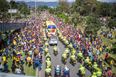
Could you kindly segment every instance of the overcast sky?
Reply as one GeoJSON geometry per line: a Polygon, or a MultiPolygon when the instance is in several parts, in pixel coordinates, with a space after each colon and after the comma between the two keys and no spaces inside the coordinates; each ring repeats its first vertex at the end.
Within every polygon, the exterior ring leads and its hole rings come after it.
{"type": "MultiPolygon", "coordinates": [[[[56,2],[60,0],[15,0],[18,1],[27,1],[25,2],[33,1],[37,1],[40,2],[38,1],[49,2],[56,2]]],[[[67,0],[68,2],[72,2],[76,0],[67,0]]]]}

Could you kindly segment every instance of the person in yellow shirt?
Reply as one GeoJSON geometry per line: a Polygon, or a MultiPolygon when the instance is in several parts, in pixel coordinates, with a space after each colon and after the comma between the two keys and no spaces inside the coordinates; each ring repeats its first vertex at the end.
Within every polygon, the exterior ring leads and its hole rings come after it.
{"type": "Polygon", "coordinates": [[[99,50],[100,50],[101,53],[102,51],[102,47],[101,46],[99,50]]]}
{"type": "Polygon", "coordinates": [[[111,60],[110,62],[111,68],[112,68],[114,64],[114,60],[111,60]]]}
{"type": "Polygon", "coordinates": [[[58,54],[58,50],[57,46],[54,46],[53,51],[54,51],[54,55],[57,55],[58,54]]]}
{"type": "Polygon", "coordinates": [[[32,63],[32,59],[29,55],[27,58],[27,63],[30,67],[32,63]]]}
{"type": "Polygon", "coordinates": [[[6,62],[6,57],[5,54],[2,58],[3,62],[6,62]]]}
{"type": "Polygon", "coordinates": [[[76,64],[76,56],[74,54],[70,56],[70,62],[74,64],[76,64]]]}
{"type": "Polygon", "coordinates": [[[86,71],[85,67],[82,65],[80,65],[79,69],[80,75],[81,77],[85,77],[86,71]]]}
{"type": "Polygon", "coordinates": [[[92,76],[90,77],[97,77],[96,72],[93,72],[92,76]]]}
{"type": "Polygon", "coordinates": [[[20,60],[20,58],[18,57],[16,57],[16,62],[19,62],[20,60]]]}
{"type": "Polygon", "coordinates": [[[16,45],[17,43],[15,39],[13,41],[13,45],[16,45]]]}
{"type": "Polygon", "coordinates": [[[48,67],[45,69],[45,76],[50,77],[51,77],[51,73],[52,69],[48,67]]]}
{"type": "Polygon", "coordinates": [[[45,51],[44,53],[45,57],[48,53],[48,48],[47,47],[43,50],[45,51]]]}
{"type": "Polygon", "coordinates": [[[51,68],[51,64],[52,66],[50,58],[47,58],[46,61],[46,66],[50,68],[51,68]]]}
{"type": "Polygon", "coordinates": [[[65,53],[63,53],[62,56],[62,62],[65,63],[66,63],[67,58],[67,54],[65,53]]]}

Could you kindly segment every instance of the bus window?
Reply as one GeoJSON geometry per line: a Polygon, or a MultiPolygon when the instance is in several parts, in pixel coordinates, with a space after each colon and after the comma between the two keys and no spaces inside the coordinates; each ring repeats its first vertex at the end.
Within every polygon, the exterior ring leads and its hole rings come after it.
{"type": "Polygon", "coordinates": [[[50,25],[49,24],[48,29],[52,29],[52,26],[50,25]]]}

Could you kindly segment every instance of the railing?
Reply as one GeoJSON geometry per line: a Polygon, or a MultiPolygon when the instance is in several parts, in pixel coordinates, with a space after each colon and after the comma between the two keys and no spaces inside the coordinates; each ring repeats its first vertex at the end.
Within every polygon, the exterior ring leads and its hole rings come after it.
{"type": "Polygon", "coordinates": [[[4,32],[12,30],[16,30],[24,27],[28,24],[26,23],[0,23],[0,32],[4,32]]]}

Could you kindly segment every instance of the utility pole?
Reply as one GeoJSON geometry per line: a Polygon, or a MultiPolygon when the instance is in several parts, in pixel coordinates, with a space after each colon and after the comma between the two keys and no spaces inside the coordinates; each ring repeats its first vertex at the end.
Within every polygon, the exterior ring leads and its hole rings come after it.
{"type": "Polygon", "coordinates": [[[37,7],[36,0],[35,1],[35,18],[36,16],[36,11],[37,7]]]}
{"type": "MultiPolygon", "coordinates": [[[[9,4],[10,9],[9,10],[13,9],[12,8],[12,5],[10,4],[12,0],[6,0],[10,3],[9,4]]],[[[12,20],[12,13],[10,13],[10,18],[11,16],[10,20],[12,20]]]]}

